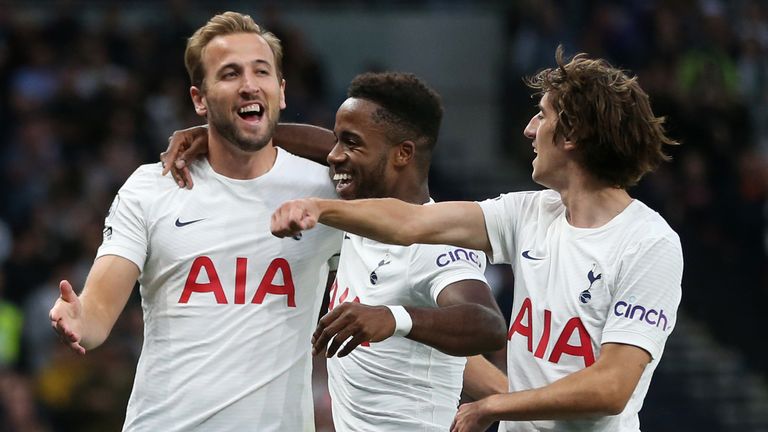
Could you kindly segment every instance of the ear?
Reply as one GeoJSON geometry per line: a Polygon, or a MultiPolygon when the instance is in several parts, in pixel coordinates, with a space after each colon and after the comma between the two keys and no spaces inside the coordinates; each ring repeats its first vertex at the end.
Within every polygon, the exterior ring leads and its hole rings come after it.
{"type": "Polygon", "coordinates": [[[568,137],[564,137],[566,138],[562,138],[563,148],[564,150],[568,151],[572,151],[576,150],[577,146],[575,141],[568,137]]]}
{"type": "Polygon", "coordinates": [[[409,140],[405,140],[407,141],[403,141],[394,147],[395,151],[393,157],[393,163],[395,167],[403,167],[408,165],[415,158],[416,148],[415,143],[409,140]]]}
{"type": "Polygon", "coordinates": [[[203,93],[199,88],[195,86],[190,86],[190,95],[196,112],[199,116],[203,117],[207,117],[207,102],[203,93]]]}
{"type": "Polygon", "coordinates": [[[283,78],[280,84],[280,105],[279,105],[281,110],[285,109],[287,105],[285,99],[285,90],[286,82],[283,78]]]}

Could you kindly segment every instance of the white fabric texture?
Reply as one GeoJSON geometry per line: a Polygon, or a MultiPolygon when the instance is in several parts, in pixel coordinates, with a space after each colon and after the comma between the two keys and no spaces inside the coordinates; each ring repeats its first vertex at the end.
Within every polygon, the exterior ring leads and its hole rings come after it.
{"type": "Polygon", "coordinates": [[[479,203],[483,211],[493,254],[490,262],[511,264],[515,278],[507,359],[510,390],[515,391],[542,387],[588,366],[599,357],[601,344],[612,342],[633,345],[646,350],[652,357],[624,411],[618,415],[577,421],[502,422],[507,431],[572,430],[639,432],[638,414],[669,335],[673,329],[680,300],[683,262],[679,237],[658,214],[637,199],[604,226],[592,229],[575,228],[566,221],[564,207],[557,192],[546,190],[505,194],[479,203]]]}
{"type": "Polygon", "coordinates": [[[279,149],[273,168],[254,180],[234,180],[215,173],[207,161],[190,165],[195,183],[193,190],[180,189],[170,177],[162,177],[160,164],[140,166],[120,190],[106,221],[105,238],[97,256],[118,255],[133,261],[142,271],[139,279],[144,321],[144,340],[124,426],[124,431],[314,431],[311,379],[310,337],[315,326],[327,278],[328,262],[339,252],[342,233],[321,225],[307,232],[299,239],[273,237],[270,232],[270,215],[284,201],[308,196],[336,197],[326,168],[279,149]]]}
{"type": "MultiPolygon", "coordinates": [[[[356,347],[348,356],[341,358],[335,356],[328,359],[329,388],[331,393],[334,424],[337,432],[447,431],[456,413],[461,390],[465,358],[449,356],[429,346],[401,337],[391,337],[381,342],[356,347]]],[[[447,285],[463,280],[477,280],[485,282],[484,273],[487,259],[483,253],[449,246],[433,245],[391,246],[350,234],[345,234],[336,282],[331,292],[330,309],[343,302],[357,301],[370,305],[398,305],[420,307],[437,307],[437,297],[447,285]]]]}

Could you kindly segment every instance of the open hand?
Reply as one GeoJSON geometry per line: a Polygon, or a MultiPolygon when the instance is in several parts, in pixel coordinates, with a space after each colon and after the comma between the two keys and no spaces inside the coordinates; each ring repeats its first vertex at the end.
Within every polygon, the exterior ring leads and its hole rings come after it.
{"type": "Polygon", "coordinates": [[[62,341],[78,354],[85,354],[86,350],[81,344],[82,333],[81,329],[82,309],[79,297],[75,293],[70,283],[66,280],[62,280],[59,285],[60,291],[60,296],[49,313],[52,327],[62,341]]]}

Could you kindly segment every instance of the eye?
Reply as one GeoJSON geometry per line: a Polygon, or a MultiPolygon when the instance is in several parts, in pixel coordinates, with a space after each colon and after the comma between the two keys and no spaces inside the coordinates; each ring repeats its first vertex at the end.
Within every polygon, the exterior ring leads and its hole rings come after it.
{"type": "Polygon", "coordinates": [[[229,79],[237,77],[237,72],[233,71],[227,71],[222,74],[222,78],[225,79],[229,79]]]}
{"type": "Polygon", "coordinates": [[[540,112],[536,115],[536,117],[538,120],[542,120],[544,119],[544,115],[540,112]]]}

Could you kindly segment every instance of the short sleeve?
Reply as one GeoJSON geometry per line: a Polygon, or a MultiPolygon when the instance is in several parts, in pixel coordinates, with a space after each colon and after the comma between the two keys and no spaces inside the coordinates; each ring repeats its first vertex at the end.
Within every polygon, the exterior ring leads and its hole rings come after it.
{"type": "Polygon", "coordinates": [[[479,251],[443,245],[430,245],[420,244],[413,247],[408,270],[410,282],[414,291],[413,293],[422,303],[435,306],[439,295],[445,287],[453,283],[464,280],[477,280],[487,283],[484,274],[486,266],[486,257],[484,253],[479,251]]]}
{"type": "Polygon", "coordinates": [[[616,288],[603,333],[601,343],[617,342],[637,346],[649,352],[654,359],[660,358],[667,338],[675,326],[677,309],[681,299],[681,283],[683,267],[683,258],[679,240],[676,238],[664,237],[641,242],[631,251],[621,258],[619,271],[616,282],[616,288]]]}
{"type": "Polygon", "coordinates": [[[520,213],[514,209],[517,207],[515,197],[519,194],[510,193],[508,194],[503,194],[496,198],[478,202],[483,212],[488,236],[491,246],[492,256],[489,258],[491,263],[497,264],[502,263],[511,263],[512,259],[515,255],[514,248],[514,228],[510,222],[508,215],[520,213]]]}
{"type": "Polygon", "coordinates": [[[103,241],[97,252],[97,258],[106,255],[116,255],[128,259],[137,265],[139,269],[143,269],[148,250],[148,236],[147,223],[144,211],[150,197],[149,193],[154,190],[156,174],[149,171],[154,165],[141,167],[135,171],[118,192],[113,201],[105,221],[103,233],[103,241]]]}

